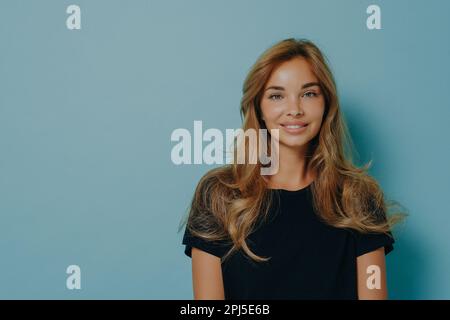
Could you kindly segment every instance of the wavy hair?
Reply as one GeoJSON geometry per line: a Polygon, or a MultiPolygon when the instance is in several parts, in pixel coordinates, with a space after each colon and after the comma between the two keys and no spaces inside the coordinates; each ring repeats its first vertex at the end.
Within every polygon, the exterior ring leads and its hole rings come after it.
{"type": "MultiPolygon", "coordinates": [[[[316,174],[311,186],[313,206],[316,213],[322,221],[334,227],[352,229],[365,233],[384,233],[391,235],[392,226],[405,216],[400,210],[388,216],[387,211],[395,207],[396,201],[386,201],[382,190],[376,180],[367,173],[372,164],[372,160],[360,167],[354,164],[355,149],[346,124],[340,109],[335,81],[325,57],[317,46],[308,40],[290,38],[277,43],[265,51],[257,60],[250,70],[243,85],[243,93],[241,104],[242,129],[264,129],[265,125],[261,118],[260,104],[265,86],[273,70],[282,63],[296,57],[303,57],[309,64],[312,71],[318,79],[325,99],[325,110],[320,131],[309,143],[309,151],[306,157],[307,168],[316,174]]],[[[206,173],[200,180],[195,191],[185,223],[191,234],[209,241],[224,241],[230,244],[231,248],[223,258],[225,259],[241,248],[249,257],[258,262],[270,259],[256,255],[249,247],[246,240],[261,217],[266,217],[274,197],[260,171],[262,165],[259,161],[255,164],[245,163],[240,165],[235,161],[231,164],[216,168],[206,173]]],[[[267,146],[270,152],[270,139],[267,146]]]]}

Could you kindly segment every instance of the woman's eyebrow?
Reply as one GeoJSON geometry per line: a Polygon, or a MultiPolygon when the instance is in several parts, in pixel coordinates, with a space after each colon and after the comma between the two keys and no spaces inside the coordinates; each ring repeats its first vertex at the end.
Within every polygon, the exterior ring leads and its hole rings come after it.
{"type": "Polygon", "coordinates": [[[310,82],[305,84],[302,86],[302,90],[303,89],[314,86],[319,86],[321,85],[317,82],[310,82]]]}
{"type": "MultiPolygon", "coordinates": [[[[310,82],[305,84],[304,84],[301,89],[309,88],[310,87],[315,86],[319,86],[321,85],[317,82],[310,82]]],[[[271,86],[265,89],[265,91],[266,91],[270,89],[279,90],[283,91],[284,89],[284,87],[280,86],[271,86]]]]}

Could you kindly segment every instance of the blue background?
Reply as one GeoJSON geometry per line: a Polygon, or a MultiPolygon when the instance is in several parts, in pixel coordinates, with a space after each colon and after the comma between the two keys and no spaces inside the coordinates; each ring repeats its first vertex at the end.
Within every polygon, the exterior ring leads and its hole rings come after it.
{"type": "Polygon", "coordinates": [[[0,298],[115,299],[192,299],[190,259],[184,256],[178,225],[185,214],[198,179],[211,167],[206,165],[174,165],[170,159],[172,131],[177,128],[193,129],[193,120],[202,120],[204,128],[240,128],[239,105],[243,81],[250,67],[263,50],[280,40],[291,37],[312,39],[329,59],[337,81],[343,110],[362,160],[375,159],[371,172],[380,182],[388,198],[398,200],[410,213],[409,219],[397,230],[395,250],[387,258],[390,299],[450,299],[450,215],[449,194],[450,78],[449,1],[362,0],[332,1],[209,1],[205,0],[179,1],[9,1],[1,0],[0,8],[0,298]],[[65,269],[72,264],[80,265],[82,290],[67,290],[65,269]],[[366,9],[371,3],[381,6],[382,30],[368,30],[366,9]],[[71,3],[81,6],[81,30],[68,30],[66,9],[71,3]]]}

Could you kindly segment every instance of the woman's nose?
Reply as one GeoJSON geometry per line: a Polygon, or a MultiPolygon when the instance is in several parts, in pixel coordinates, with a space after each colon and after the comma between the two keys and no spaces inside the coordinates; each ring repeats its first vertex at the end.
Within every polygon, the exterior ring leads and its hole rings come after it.
{"type": "Polygon", "coordinates": [[[294,116],[300,115],[304,113],[303,112],[301,105],[301,100],[297,98],[291,98],[289,102],[287,111],[288,111],[287,115],[294,116]]]}

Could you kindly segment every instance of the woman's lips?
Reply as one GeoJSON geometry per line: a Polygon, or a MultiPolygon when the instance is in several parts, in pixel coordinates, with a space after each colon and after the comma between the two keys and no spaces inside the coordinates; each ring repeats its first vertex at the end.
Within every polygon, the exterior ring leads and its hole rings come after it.
{"type": "Polygon", "coordinates": [[[296,124],[281,124],[281,126],[283,129],[285,131],[292,134],[296,134],[301,133],[305,131],[308,124],[298,123],[296,124]]]}

